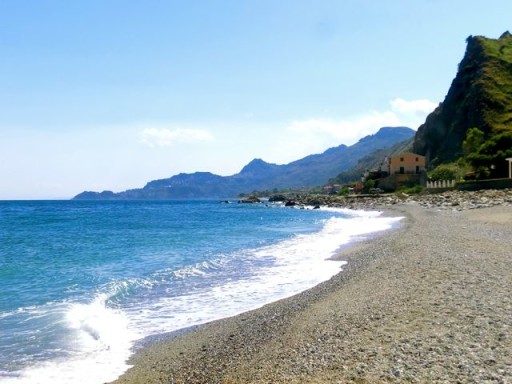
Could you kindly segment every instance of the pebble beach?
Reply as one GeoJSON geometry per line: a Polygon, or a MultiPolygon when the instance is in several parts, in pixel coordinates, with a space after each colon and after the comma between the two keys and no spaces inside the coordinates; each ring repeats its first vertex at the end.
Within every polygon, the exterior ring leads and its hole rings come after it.
{"type": "Polygon", "coordinates": [[[347,262],[342,271],[328,281],[300,294],[234,317],[206,324],[156,341],[140,349],[131,359],[132,368],[117,380],[116,384],[153,383],[469,383],[512,383],[512,191],[494,191],[494,198],[486,192],[483,201],[475,199],[484,195],[452,192],[449,197],[438,195],[422,198],[400,198],[395,202],[382,199],[357,200],[357,208],[383,209],[387,215],[404,217],[399,228],[379,234],[342,250],[334,257],[347,262]]]}

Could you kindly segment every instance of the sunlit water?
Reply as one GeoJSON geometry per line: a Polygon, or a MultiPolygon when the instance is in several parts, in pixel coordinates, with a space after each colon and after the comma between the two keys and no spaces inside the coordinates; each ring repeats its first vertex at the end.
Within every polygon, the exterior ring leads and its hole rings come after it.
{"type": "Polygon", "coordinates": [[[302,210],[267,204],[221,204],[209,201],[135,202],[92,202],[62,201],[58,202],[0,202],[0,383],[68,383],[97,384],[113,380],[128,368],[127,361],[136,342],[145,338],[243,312],[302,291],[330,278],[342,269],[342,263],[328,259],[340,246],[373,232],[389,229],[399,218],[382,218],[377,212],[338,210],[302,210]]]}

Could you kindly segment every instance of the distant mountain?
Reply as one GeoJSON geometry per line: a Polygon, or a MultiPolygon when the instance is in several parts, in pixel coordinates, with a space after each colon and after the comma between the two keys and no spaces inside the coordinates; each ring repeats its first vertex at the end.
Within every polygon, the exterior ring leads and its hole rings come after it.
{"type": "Polygon", "coordinates": [[[327,150],[321,154],[311,155],[299,160],[283,165],[272,164],[259,159],[254,159],[244,167],[238,174],[223,177],[206,172],[198,172],[190,174],[181,174],[165,179],[151,181],[142,188],[129,190],[118,193],[108,191],[100,192],[82,192],[73,199],[101,200],[106,199],[183,199],[206,198],[223,198],[236,196],[242,193],[249,193],[256,190],[270,190],[275,189],[309,187],[325,184],[331,178],[357,165],[359,160],[378,150],[388,148],[413,137],[415,131],[406,127],[383,127],[376,134],[367,136],[352,146],[341,145],[327,150]]]}
{"type": "MultiPolygon", "coordinates": [[[[512,145],[512,35],[507,31],[498,39],[492,39],[481,36],[468,36],[465,55],[459,65],[457,73],[444,100],[427,118],[424,124],[420,126],[414,140],[414,152],[424,155],[432,166],[452,161],[464,155],[462,144],[469,129],[477,128],[484,133],[484,142],[488,146],[475,149],[481,157],[494,156],[497,152],[510,150],[512,145]]],[[[502,158],[493,157],[492,162],[498,168],[499,176],[505,176],[507,164],[504,160],[507,155],[503,152],[502,158]]]]}
{"type": "Polygon", "coordinates": [[[343,184],[361,180],[361,176],[368,170],[375,170],[380,168],[385,158],[394,156],[406,152],[411,152],[413,147],[414,137],[400,142],[390,147],[379,149],[360,159],[355,166],[341,173],[334,178],[329,180],[329,184],[334,184],[338,183],[343,184]]]}

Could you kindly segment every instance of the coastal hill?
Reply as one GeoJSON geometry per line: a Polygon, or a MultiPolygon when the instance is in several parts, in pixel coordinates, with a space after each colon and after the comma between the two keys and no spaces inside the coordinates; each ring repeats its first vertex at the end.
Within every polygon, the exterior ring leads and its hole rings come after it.
{"type": "MultiPolygon", "coordinates": [[[[492,39],[481,36],[471,36],[467,38],[467,46],[465,54],[458,67],[458,71],[444,100],[427,118],[424,124],[420,126],[415,137],[413,149],[417,154],[425,155],[431,167],[450,162],[469,154],[463,150],[463,143],[469,129],[476,128],[481,131],[482,139],[475,148],[474,158],[486,159],[499,168],[506,168],[505,158],[491,158],[500,151],[512,149],[512,35],[506,31],[499,39],[492,39]]],[[[503,173],[506,169],[497,169],[502,173],[495,175],[503,177],[503,173]]]]}
{"type": "Polygon", "coordinates": [[[406,152],[411,152],[414,140],[414,136],[408,140],[402,141],[390,147],[377,150],[360,159],[354,167],[342,172],[335,177],[329,180],[329,184],[345,184],[360,180],[365,171],[379,169],[382,164],[384,159],[406,152]]]}
{"type": "Polygon", "coordinates": [[[249,193],[255,190],[266,190],[309,187],[325,184],[331,178],[356,166],[359,160],[377,151],[392,147],[397,144],[411,139],[416,131],[406,127],[383,127],[375,134],[364,137],[352,146],[341,145],[331,148],[320,154],[314,154],[288,164],[280,165],[268,163],[260,159],[254,159],[244,167],[239,173],[229,176],[221,176],[206,172],[198,172],[190,174],[183,173],[164,179],[150,181],[143,188],[114,193],[110,191],[98,192],[82,192],[73,198],[79,200],[132,199],[180,199],[203,198],[223,198],[236,196],[242,193],[249,193]]]}

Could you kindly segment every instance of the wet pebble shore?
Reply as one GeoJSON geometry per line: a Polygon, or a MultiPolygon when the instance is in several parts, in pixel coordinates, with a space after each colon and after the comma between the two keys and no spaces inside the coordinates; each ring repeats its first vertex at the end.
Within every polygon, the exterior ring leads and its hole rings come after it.
{"type": "Polygon", "coordinates": [[[387,214],[403,216],[402,227],[345,249],[338,257],[348,262],[343,271],[328,281],[298,295],[231,318],[211,323],[143,349],[132,360],[134,367],[115,383],[303,383],[512,383],[512,265],[510,261],[512,245],[512,212],[510,191],[468,193],[449,192],[433,196],[377,197],[345,205],[337,201],[328,203],[354,207],[387,209],[387,214]]]}
{"type": "Polygon", "coordinates": [[[354,196],[309,195],[298,196],[295,201],[299,204],[318,206],[343,207],[354,209],[383,209],[395,206],[394,205],[414,202],[426,208],[463,211],[461,210],[490,207],[495,206],[512,206],[512,189],[505,189],[503,190],[485,190],[472,192],[468,191],[447,191],[439,193],[426,193],[415,195],[409,195],[402,193],[365,196],[358,195],[354,196]]]}

